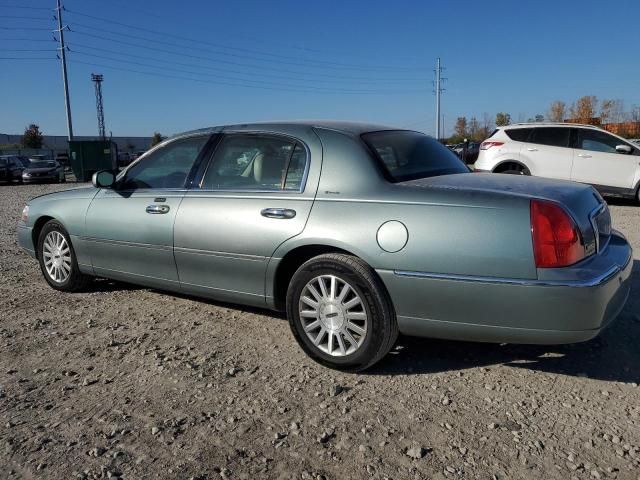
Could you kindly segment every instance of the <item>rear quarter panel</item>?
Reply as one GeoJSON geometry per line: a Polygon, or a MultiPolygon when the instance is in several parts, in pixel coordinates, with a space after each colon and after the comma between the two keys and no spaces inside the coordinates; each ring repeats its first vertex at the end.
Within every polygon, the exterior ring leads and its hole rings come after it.
{"type": "Polygon", "coordinates": [[[323,130],[319,132],[324,147],[324,159],[318,192],[305,229],[301,234],[285,243],[276,251],[274,257],[281,257],[288,251],[298,246],[313,244],[329,245],[346,250],[362,258],[376,269],[520,278],[536,278],[536,272],[533,259],[528,199],[483,192],[470,192],[453,189],[419,189],[388,183],[358,140],[333,131],[323,130]],[[395,253],[386,252],[378,245],[377,232],[381,225],[391,220],[399,221],[407,227],[408,241],[403,249],[395,253]]]}

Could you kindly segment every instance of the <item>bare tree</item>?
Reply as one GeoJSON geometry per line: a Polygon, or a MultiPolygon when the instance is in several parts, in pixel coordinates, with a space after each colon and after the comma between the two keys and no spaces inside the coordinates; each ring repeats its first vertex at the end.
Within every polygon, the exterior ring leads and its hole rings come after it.
{"type": "Polygon", "coordinates": [[[559,100],[555,100],[551,105],[548,111],[547,116],[548,120],[552,122],[563,122],[566,117],[566,102],[559,100]]]}
{"type": "Polygon", "coordinates": [[[479,123],[475,116],[472,116],[469,122],[468,128],[468,132],[471,139],[476,140],[477,140],[478,135],[480,127],[479,123]]]}
{"type": "Polygon", "coordinates": [[[509,125],[511,122],[511,117],[509,113],[501,112],[500,112],[496,114],[496,118],[495,122],[496,126],[500,126],[509,125]]]}
{"type": "Polygon", "coordinates": [[[464,117],[458,117],[454,128],[455,134],[460,137],[465,137],[467,134],[467,121],[466,117],[462,116],[464,117]]]}

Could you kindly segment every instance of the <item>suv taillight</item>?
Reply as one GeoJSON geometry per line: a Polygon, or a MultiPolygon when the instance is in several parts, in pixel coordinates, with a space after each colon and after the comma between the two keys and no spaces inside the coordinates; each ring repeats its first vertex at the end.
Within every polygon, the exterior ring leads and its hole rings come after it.
{"type": "Polygon", "coordinates": [[[502,146],[505,142],[497,141],[483,141],[480,146],[480,150],[487,150],[493,147],[498,147],[502,146]]]}
{"type": "Polygon", "coordinates": [[[549,268],[569,266],[583,259],[586,255],[579,231],[573,219],[557,204],[550,202],[538,200],[532,200],[530,204],[530,215],[535,263],[537,268],[549,268]]]}

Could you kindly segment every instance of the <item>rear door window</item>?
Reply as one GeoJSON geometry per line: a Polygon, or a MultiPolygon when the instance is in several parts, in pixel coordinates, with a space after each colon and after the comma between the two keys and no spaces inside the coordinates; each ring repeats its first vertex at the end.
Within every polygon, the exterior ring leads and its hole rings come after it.
{"type": "Polygon", "coordinates": [[[306,149],[298,142],[291,138],[271,135],[253,134],[231,134],[225,136],[217,148],[201,182],[201,188],[216,190],[235,190],[276,191],[280,190],[295,191],[302,189],[307,162],[307,156],[306,149]]]}
{"type": "Polygon", "coordinates": [[[533,129],[529,143],[558,147],[569,147],[570,134],[571,130],[570,128],[556,127],[542,127],[533,129]]]}

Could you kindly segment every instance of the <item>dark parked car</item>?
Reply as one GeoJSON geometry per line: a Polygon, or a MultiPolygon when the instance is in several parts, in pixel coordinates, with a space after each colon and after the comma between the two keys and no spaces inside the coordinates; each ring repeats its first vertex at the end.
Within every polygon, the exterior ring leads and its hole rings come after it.
{"type": "Polygon", "coordinates": [[[11,182],[15,181],[22,182],[22,173],[24,169],[23,163],[20,157],[15,155],[5,155],[0,157],[0,182],[11,182]]]}
{"type": "Polygon", "coordinates": [[[23,183],[52,182],[60,183],[66,181],[66,179],[63,166],[58,162],[54,160],[46,160],[32,159],[28,167],[23,169],[21,179],[23,183]]]}

